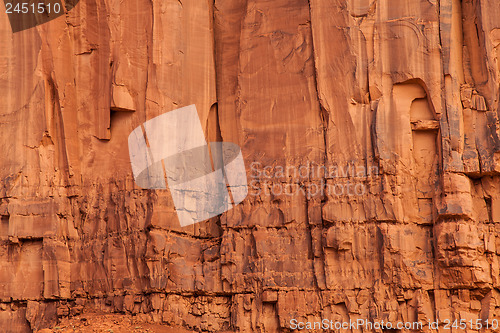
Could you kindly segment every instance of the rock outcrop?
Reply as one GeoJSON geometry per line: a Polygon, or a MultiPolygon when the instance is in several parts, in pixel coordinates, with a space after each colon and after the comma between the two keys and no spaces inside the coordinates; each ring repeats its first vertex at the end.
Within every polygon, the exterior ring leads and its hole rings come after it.
{"type": "Polygon", "coordinates": [[[5,10],[0,12],[0,180],[0,326],[3,332],[28,332],[49,327],[59,319],[91,310],[132,314],[150,321],[201,331],[275,332],[290,329],[290,320],[347,322],[358,320],[424,323],[421,332],[430,332],[429,321],[500,321],[500,3],[486,0],[205,0],[123,0],[82,0],[66,14],[33,28],[13,33],[5,10]],[[133,129],[157,115],[195,103],[207,140],[232,142],[241,146],[248,173],[249,195],[240,205],[218,217],[181,229],[169,190],[144,190],[134,183],[126,138],[133,129]]]}

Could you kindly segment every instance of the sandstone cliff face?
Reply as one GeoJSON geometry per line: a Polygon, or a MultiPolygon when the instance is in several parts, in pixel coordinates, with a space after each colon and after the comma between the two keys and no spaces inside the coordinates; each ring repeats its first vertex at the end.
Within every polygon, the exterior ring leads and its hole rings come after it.
{"type": "Polygon", "coordinates": [[[486,0],[274,0],[164,0],[82,0],[67,14],[35,28],[13,33],[6,12],[0,12],[0,155],[0,325],[4,332],[27,332],[53,325],[57,319],[89,310],[132,313],[157,322],[203,331],[275,332],[289,328],[290,319],[347,321],[359,319],[405,321],[500,319],[500,3],[486,0]],[[189,104],[196,104],[207,140],[235,142],[241,146],[251,189],[246,201],[218,218],[181,229],[169,192],[139,189],[133,180],[126,139],[131,131],[148,119],[189,104]],[[265,166],[295,169],[309,165],[336,168],[342,172],[282,178],[262,171],[265,166]],[[272,190],[296,184],[301,189],[290,195],[272,190]],[[344,189],[357,184],[356,193],[324,190],[344,189]],[[347,166],[366,172],[345,174],[347,166]],[[323,189],[312,196],[310,189],[323,189]]]}

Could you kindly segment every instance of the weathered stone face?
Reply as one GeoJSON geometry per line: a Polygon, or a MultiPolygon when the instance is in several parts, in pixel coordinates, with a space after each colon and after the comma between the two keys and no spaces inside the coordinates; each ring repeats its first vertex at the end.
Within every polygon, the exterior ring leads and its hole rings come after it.
{"type": "Polygon", "coordinates": [[[82,0],[65,15],[30,29],[13,32],[6,12],[0,11],[0,257],[0,327],[7,332],[25,332],[51,326],[60,318],[92,310],[129,313],[170,325],[209,331],[275,332],[290,327],[290,321],[357,320],[414,321],[500,319],[500,20],[500,4],[496,1],[464,0],[274,0],[149,1],[141,0],[82,0]],[[240,146],[247,170],[248,196],[240,205],[214,219],[181,228],[169,190],[145,190],[134,183],[127,142],[128,135],[143,123],[166,112],[195,103],[207,142],[228,141],[240,146]]]}

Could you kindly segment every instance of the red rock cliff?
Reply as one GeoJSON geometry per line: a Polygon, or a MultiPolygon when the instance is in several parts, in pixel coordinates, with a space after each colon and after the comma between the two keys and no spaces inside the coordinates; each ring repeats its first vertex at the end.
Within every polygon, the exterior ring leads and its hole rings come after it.
{"type": "Polygon", "coordinates": [[[486,0],[211,0],[124,0],[82,0],[67,14],[31,29],[13,33],[6,12],[0,12],[0,217],[0,325],[4,332],[25,332],[51,326],[58,319],[92,309],[134,314],[173,326],[210,331],[275,332],[289,328],[291,318],[314,322],[325,318],[339,322],[359,319],[419,322],[500,319],[500,87],[500,3],[486,0]],[[168,190],[143,190],[134,183],[126,138],[133,129],[157,115],[195,103],[208,141],[229,141],[241,145],[251,191],[243,203],[219,217],[181,229],[168,190]],[[272,171],[303,166],[323,166],[340,172],[281,178],[272,171]],[[292,196],[272,189],[294,188],[300,188],[292,196]]]}

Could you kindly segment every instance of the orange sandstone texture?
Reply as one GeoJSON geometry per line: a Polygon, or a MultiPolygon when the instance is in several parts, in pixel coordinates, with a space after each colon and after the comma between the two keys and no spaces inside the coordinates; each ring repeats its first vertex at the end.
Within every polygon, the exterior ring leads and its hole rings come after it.
{"type": "Polygon", "coordinates": [[[427,323],[437,320],[500,320],[500,2],[481,0],[214,0],[124,0],[81,0],[69,13],[35,28],[13,33],[6,12],[0,11],[0,278],[0,325],[2,332],[28,332],[54,326],[58,320],[90,311],[126,313],[146,321],[198,331],[276,332],[289,330],[291,318],[307,321],[331,320],[420,321],[428,333],[427,323]],[[143,190],[134,184],[126,140],[131,130],[157,115],[195,103],[208,141],[229,141],[241,145],[251,189],[246,201],[219,217],[181,229],[169,191],[143,190]],[[295,177],[267,177],[259,172],[266,166],[295,170],[308,165],[345,169],[348,165],[375,172],[320,174],[295,177]],[[360,184],[356,193],[327,190],[347,187],[360,184]],[[303,188],[289,195],[272,189],[303,188]],[[323,189],[313,196],[308,189],[323,189]]]}

